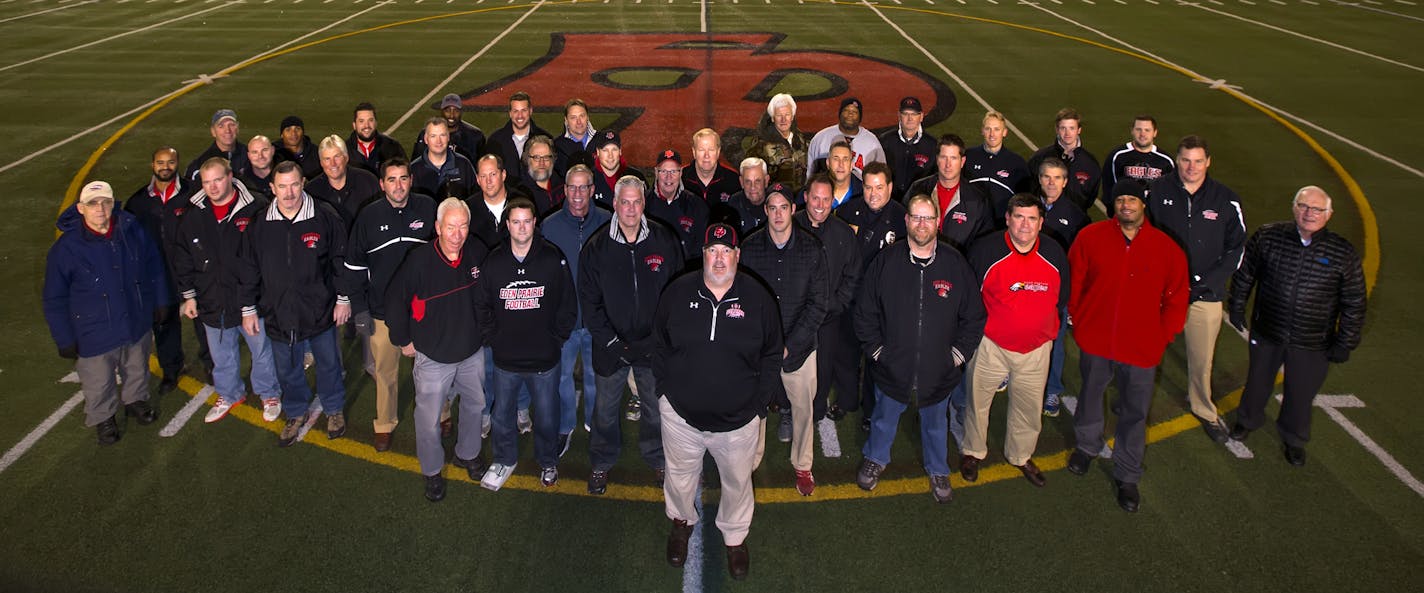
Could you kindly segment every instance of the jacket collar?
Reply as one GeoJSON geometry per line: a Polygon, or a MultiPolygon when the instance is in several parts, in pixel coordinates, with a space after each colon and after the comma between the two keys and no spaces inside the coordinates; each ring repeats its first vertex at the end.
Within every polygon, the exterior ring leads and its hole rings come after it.
{"type": "MultiPolygon", "coordinates": [[[[302,203],[296,215],[291,221],[295,223],[304,221],[315,217],[315,204],[313,199],[303,190],[302,197],[302,203]]],[[[281,212],[278,206],[278,202],[274,199],[268,207],[265,220],[270,221],[281,221],[287,219],[281,212]]]]}
{"type": "MultiPolygon", "coordinates": [[[[615,215],[610,225],[610,237],[615,241],[621,244],[628,244],[628,241],[624,237],[615,215]]],[[[640,218],[640,225],[637,237],[634,244],[643,242],[649,235],[650,231],[648,221],[645,215],[640,218]]]]}

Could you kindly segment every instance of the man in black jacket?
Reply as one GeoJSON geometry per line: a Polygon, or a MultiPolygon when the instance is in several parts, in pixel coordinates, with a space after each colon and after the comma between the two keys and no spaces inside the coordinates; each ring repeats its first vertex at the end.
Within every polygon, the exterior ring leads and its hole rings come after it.
{"type": "MultiPolygon", "coordinates": [[[[441,112],[439,119],[443,120],[447,132],[449,149],[463,156],[472,162],[487,153],[485,134],[476,126],[462,120],[463,107],[462,98],[457,94],[451,93],[443,97],[439,107],[441,112]]],[[[428,144],[424,127],[414,143],[411,155],[413,159],[418,159],[426,155],[428,144]]]]}
{"type": "Polygon", "coordinates": [[[1036,174],[1028,169],[1024,158],[1002,144],[1007,133],[1005,116],[997,111],[988,111],[983,118],[981,132],[985,143],[968,149],[965,154],[964,175],[970,182],[983,188],[994,206],[996,227],[1006,212],[1006,204],[1010,197],[1019,191],[1028,191],[1030,184],[1030,175],[1036,174]]]}
{"type": "Polygon", "coordinates": [[[253,196],[234,176],[227,159],[213,156],[198,169],[203,188],[192,196],[178,219],[170,260],[176,287],[183,301],[179,312],[185,317],[201,321],[213,360],[212,383],[218,395],[218,400],[205,416],[204,422],[213,423],[225,417],[233,407],[245,401],[248,392],[241,375],[240,339],[246,341],[252,360],[250,376],[253,392],[262,399],[263,419],[270,423],[281,415],[281,394],[269,341],[265,333],[245,334],[242,330],[242,305],[238,290],[243,234],[265,210],[267,202],[253,196]]]}
{"type": "MultiPolygon", "coordinates": [[[[826,252],[828,293],[826,318],[818,332],[817,381],[816,409],[829,409],[826,413],[832,423],[843,418],[846,412],[859,409],[859,373],[861,356],[850,320],[849,312],[863,268],[856,242],[855,230],[839,217],[832,215],[832,183],[823,173],[813,177],[806,192],[807,207],[792,216],[797,223],[817,237],[826,252]],[[838,401],[828,402],[830,392],[834,387],[838,401]]],[[[786,193],[791,191],[777,183],[770,190],[786,193]]],[[[828,424],[826,430],[835,428],[828,424]]]]}
{"type": "MultiPolygon", "coordinates": [[[[734,194],[724,203],[710,204],[709,224],[715,222],[722,222],[731,225],[739,230],[739,237],[744,238],[752,232],[765,224],[766,216],[764,205],[768,183],[768,174],[767,163],[759,157],[748,157],[741,162],[739,181],[742,190],[734,194]]],[[[789,189],[782,188],[789,193],[789,189]]]]}
{"type": "Polygon", "coordinates": [[[504,126],[490,134],[485,153],[500,155],[507,176],[511,183],[520,184],[525,173],[523,169],[523,152],[526,141],[533,136],[554,136],[533,122],[531,97],[526,93],[522,91],[512,94],[509,100],[508,121],[504,126]]]}
{"type": "Polygon", "coordinates": [[[426,121],[425,128],[426,152],[411,163],[414,190],[441,200],[446,197],[455,197],[463,199],[471,194],[475,184],[475,169],[471,161],[462,155],[450,149],[448,129],[443,118],[436,117],[426,121]]]}
{"type": "MultiPolygon", "coordinates": [[[[1101,181],[1101,166],[1095,156],[1084,147],[1081,142],[1082,118],[1074,108],[1062,108],[1055,116],[1055,141],[1037,150],[1028,160],[1028,171],[1035,171],[1045,158],[1054,157],[1068,165],[1070,185],[1081,200],[1079,207],[1087,212],[1098,195],[1101,181]]],[[[1109,211],[1113,204],[1107,203],[1109,211]]]]}
{"type": "Polygon", "coordinates": [[[334,327],[348,321],[351,309],[348,297],[337,290],[337,279],[343,274],[347,235],[346,224],[330,205],[322,204],[303,191],[303,175],[297,162],[285,161],[277,166],[274,176],[274,202],[256,217],[244,238],[244,257],[239,279],[243,331],[250,336],[262,335],[264,328],[270,338],[287,421],[279,436],[278,445],[286,448],[295,442],[309,415],[321,411],[327,416],[327,439],[341,438],[347,430],[344,415],[345,394],[344,375],[334,327]],[[304,373],[303,356],[308,350],[314,355],[319,410],[309,410],[312,391],[304,373]]]}
{"type": "MultiPolygon", "coordinates": [[[[924,116],[921,104],[918,98],[910,96],[902,99],[899,105],[898,126],[879,134],[879,141],[885,154],[887,164],[892,172],[891,178],[892,198],[898,201],[903,199],[903,192],[915,181],[932,173],[931,168],[936,156],[936,141],[922,126],[924,116]]],[[[860,176],[864,180],[865,174],[863,168],[860,176]]]]}
{"type": "Polygon", "coordinates": [[[482,288],[480,267],[488,252],[483,243],[468,239],[469,206],[457,198],[447,198],[437,207],[436,241],[409,250],[385,293],[390,340],[405,356],[415,358],[412,374],[416,396],[414,415],[417,457],[425,483],[425,497],[433,503],[444,499],[447,485],[442,473],[446,458],[438,420],[451,395],[459,394],[459,422],[453,464],[466,470],[471,481],[479,481],[487,469],[480,455],[482,444],[480,419],[485,406],[484,378],[485,360],[480,323],[474,308],[475,293],[482,288]]]}
{"type": "Polygon", "coordinates": [[[1182,138],[1177,151],[1177,170],[1153,183],[1148,194],[1148,213],[1153,224],[1173,238],[1186,253],[1190,269],[1191,303],[1183,336],[1187,354],[1188,390],[1187,397],[1191,410],[1212,440],[1224,444],[1228,439],[1228,430],[1212,400],[1211,373],[1217,338],[1222,326],[1227,281],[1240,265],[1247,235],[1239,197],[1230,189],[1207,174],[1211,159],[1206,140],[1194,135],[1182,138]]]}
{"type": "MultiPolygon", "coordinates": [[[[622,440],[619,414],[630,371],[640,396],[651,397],[657,392],[651,365],[656,342],[650,313],[656,310],[663,287],[682,271],[684,260],[677,234],[660,223],[643,215],[646,187],[642,179],[626,175],[615,184],[614,219],[606,228],[598,230],[585,245],[580,257],[579,292],[584,320],[593,340],[593,366],[597,375],[595,408],[589,447],[592,470],[588,482],[589,493],[604,494],[610,470],[618,458],[622,440]]],[[[658,406],[651,401],[644,407],[639,425],[639,450],[644,461],[657,472],[659,484],[663,480],[664,459],[658,406]]]]}
{"type": "Polygon", "coordinates": [[[183,177],[199,182],[199,168],[213,157],[221,157],[229,163],[229,170],[240,173],[248,168],[247,147],[238,140],[239,126],[236,113],[230,109],[224,108],[215,111],[211,118],[210,133],[214,140],[207,149],[190,162],[185,171],[183,177]]]}
{"type": "Polygon", "coordinates": [[[1311,404],[1326,376],[1329,363],[1344,363],[1359,343],[1365,319],[1367,294],[1360,257],[1349,241],[1325,228],[1333,210],[1330,197],[1319,187],[1307,186],[1297,192],[1293,201],[1294,224],[1285,222],[1263,225],[1246,243],[1243,265],[1233,274],[1229,299],[1230,322],[1240,331],[1247,330],[1246,301],[1254,288],[1256,297],[1250,320],[1249,371],[1231,438],[1241,441],[1265,422],[1265,407],[1273,391],[1276,372],[1284,364],[1285,386],[1277,427],[1283,441],[1285,458],[1294,466],[1305,465],[1304,445],[1310,438],[1311,404]]]}
{"type": "Polygon", "coordinates": [[[387,160],[397,157],[406,160],[406,152],[400,143],[389,136],[379,132],[374,105],[368,102],[361,102],[353,110],[353,131],[345,141],[352,165],[365,170],[377,176],[381,176],[380,165],[387,160]]]}
{"type": "Polygon", "coordinates": [[[787,193],[777,191],[769,194],[766,200],[767,227],[749,235],[741,247],[741,260],[747,270],[759,277],[775,296],[780,312],[785,348],[780,370],[781,386],[775,390],[774,399],[781,411],[778,433],[778,440],[792,443],[791,458],[798,492],[804,496],[813,494],[815,483],[812,471],[814,435],[813,429],[820,414],[815,408],[818,331],[825,319],[829,296],[825,252],[818,238],[792,221],[795,207],[787,193]]]}
{"type": "Polygon", "coordinates": [[[308,183],[305,189],[310,195],[331,205],[341,216],[348,227],[353,224],[362,206],[367,202],[377,198],[381,193],[381,185],[376,175],[358,167],[351,166],[348,149],[339,136],[333,134],[320,141],[318,151],[322,173],[308,183]]]}
{"type": "Polygon", "coordinates": [[[979,184],[968,183],[963,175],[965,147],[963,140],[955,134],[945,134],[939,138],[935,174],[916,181],[904,192],[907,199],[916,195],[928,195],[937,206],[940,223],[939,231],[948,242],[962,253],[976,238],[993,229],[993,210],[987,195],[979,184]]]}
{"type": "Polygon", "coordinates": [[[922,194],[910,197],[907,207],[908,241],[896,243],[877,256],[865,274],[855,307],[855,328],[866,355],[873,361],[871,367],[876,389],[876,403],[869,437],[863,448],[864,458],[856,479],[862,490],[873,490],[887,464],[900,416],[911,407],[919,410],[924,464],[935,501],[945,504],[953,498],[949,482],[947,405],[950,393],[963,379],[963,366],[973,355],[982,336],[985,314],[975,275],[962,254],[936,237],[940,213],[932,199],[922,194]]]}
{"type": "MultiPolygon", "coordinates": [[[[134,192],[123,204],[125,210],[132,213],[157,245],[166,267],[171,249],[169,244],[175,237],[177,217],[170,203],[175,207],[187,202],[195,184],[184,184],[177,173],[179,154],[175,148],[164,146],[154,151],[151,162],[152,176],[148,184],[134,192]]],[[[166,285],[172,304],[165,309],[161,322],[156,318],[152,326],[156,355],[163,375],[157,391],[160,395],[175,389],[184,364],[181,326],[183,322],[178,313],[180,300],[171,273],[169,279],[166,285]]],[[[199,346],[198,356],[207,369],[211,369],[211,360],[201,326],[194,322],[199,346]]]]}
{"type": "Polygon", "coordinates": [[[300,117],[293,115],[288,115],[280,122],[279,133],[281,144],[277,147],[278,159],[284,161],[292,161],[298,163],[304,178],[308,180],[312,179],[321,174],[321,165],[317,147],[305,132],[304,123],[300,117]]]}
{"type": "Polygon", "coordinates": [[[483,265],[483,289],[476,292],[475,307],[484,338],[493,353],[492,381],[494,404],[492,422],[493,461],[480,484],[490,490],[499,490],[513,471],[518,457],[516,415],[516,404],[521,387],[528,390],[533,404],[534,459],[540,466],[541,485],[551,488],[558,480],[560,401],[558,394],[561,348],[573,329],[578,313],[572,275],[561,250],[536,232],[536,207],[526,198],[514,198],[505,213],[510,239],[493,250],[483,265]]]}
{"type": "Polygon", "coordinates": [[[249,139],[247,146],[247,152],[248,164],[244,169],[236,171],[238,179],[253,193],[259,195],[266,201],[270,202],[272,198],[271,190],[272,176],[276,164],[282,160],[277,155],[276,148],[267,136],[257,135],[249,139]]]}
{"type": "Polygon", "coordinates": [[[398,423],[399,402],[398,389],[400,352],[389,336],[385,298],[389,284],[408,251],[429,242],[435,232],[436,220],[436,203],[429,196],[412,193],[408,163],[401,157],[393,157],[382,164],[381,195],[360,211],[351,229],[345,261],[346,292],[351,300],[355,330],[368,338],[376,392],[373,447],[379,453],[390,449],[393,431],[398,423]]]}
{"type": "Polygon", "coordinates": [[[716,523],[726,545],[729,572],[734,579],[746,578],[750,559],[745,542],[755,506],[751,477],[754,468],[763,418],[789,352],[784,345],[776,298],[750,276],[738,273],[737,234],[731,226],[717,223],[707,229],[701,272],[682,276],[669,285],[657,307],[653,333],[656,343],[653,361],[658,397],[645,408],[658,407],[668,470],[664,489],[666,514],[673,522],[667,545],[667,562],[680,568],[686,560],[688,539],[700,515],[695,507],[704,456],[710,453],[716,462],[721,480],[721,495],[716,523]]]}
{"type": "MultiPolygon", "coordinates": [[[[1078,205],[1077,199],[1070,197],[1075,190],[1070,188],[1067,181],[1068,167],[1056,157],[1047,157],[1040,162],[1038,176],[1040,192],[1038,196],[1045,205],[1045,211],[1042,234],[1056,241],[1065,253],[1069,250],[1078,233],[1089,224],[1090,220],[1078,205]]],[[[1066,392],[1062,379],[1062,371],[1065,358],[1065,343],[1067,332],[1067,306],[1061,308],[1059,331],[1054,341],[1043,401],[1043,415],[1056,418],[1060,412],[1062,395],[1066,392]]]]}
{"type": "Polygon", "coordinates": [[[654,171],[655,179],[647,195],[647,215],[671,227],[677,233],[681,242],[684,255],[689,258],[689,266],[695,265],[695,256],[701,252],[702,243],[709,220],[709,203],[686,189],[681,157],[677,151],[668,148],[659,153],[654,171]]]}

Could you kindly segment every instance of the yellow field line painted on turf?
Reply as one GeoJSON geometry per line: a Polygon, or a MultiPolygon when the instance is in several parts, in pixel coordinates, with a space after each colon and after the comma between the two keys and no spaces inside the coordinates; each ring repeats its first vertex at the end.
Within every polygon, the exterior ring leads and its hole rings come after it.
{"type": "MultiPolygon", "coordinates": [[[[925,479],[921,477],[882,480],[874,492],[866,493],[853,484],[819,484],[815,497],[803,497],[792,487],[757,488],[757,501],[763,503],[789,503],[872,498],[898,495],[927,493],[929,489],[925,479]]],[[[1374,215],[1362,191],[1345,169],[1309,136],[1268,109],[1233,93],[1235,97],[1270,115],[1302,138],[1342,177],[1365,217],[1367,288],[1372,291],[1378,266],[1378,241],[1374,215]],[[1368,263],[1373,254],[1373,271],[1368,263]]],[[[368,445],[348,439],[326,440],[319,433],[302,442],[372,463],[419,474],[418,460],[408,455],[390,452],[378,454],[368,445]]],[[[1200,77],[1183,68],[1133,52],[1065,34],[1008,22],[923,9],[883,6],[883,8],[954,17],[1032,31],[1083,43],[1146,61],[1180,73],[1195,81],[1200,77]]],[[[219,74],[225,75],[272,58],[339,39],[400,26],[514,7],[501,7],[430,16],[344,33],[258,57],[223,70],[219,74]]],[[[102,144],[90,157],[72,181],[61,212],[75,199],[83,179],[112,144],[162,106],[208,82],[198,82],[138,115],[102,144]]],[[[534,476],[513,475],[503,487],[518,490],[539,491],[591,497],[577,480],[562,480],[553,487],[544,488],[534,476]]],[[[651,486],[638,486],[610,483],[604,498],[633,501],[658,502],[663,500],[662,490],[651,486]]],[[[1198,426],[1197,420],[1188,413],[1175,418],[1148,426],[1147,443],[1154,443],[1198,426]]],[[[1019,470],[1003,463],[983,467],[976,483],[965,482],[956,474],[949,479],[955,488],[973,487],[1016,478],[1019,470]]],[[[260,411],[250,406],[237,406],[228,414],[274,433],[280,432],[279,424],[262,421],[260,411]]],[[[1065,451],[1033,457],[1035,464],[1047,472],[1064,468],[1070,451],[1065,451]]],[[[1236,389],[1219,400],[1219,408],[1223,413],[1232,411],[1239,403],[1241,389],[1236,389]]],[[[200,392],[203,385],[190,377],[180,378],[179,387],[191,397],[200,392]]],[[[464,473],[455,468],[446,472],[448,480],[471,482],[464,473]]],[[[150,366],[158,372],[156,358],[150,358],[150,366]]]]}

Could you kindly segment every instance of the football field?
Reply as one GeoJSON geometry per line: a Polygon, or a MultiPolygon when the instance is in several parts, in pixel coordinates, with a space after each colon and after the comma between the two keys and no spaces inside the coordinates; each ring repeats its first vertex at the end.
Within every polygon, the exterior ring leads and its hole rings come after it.
{"type": "MultiPolygon", "coordinates": [[[[1423,220],[1424,138],[1424,0],[883,0],[876,2],[797,0],[0,0],[0,191],[8,212],[0,220],[0,403],[0,591],[1027,591],[1414,591],[1424,568],[1424,364],[1420,364],[1424,249],[1411,231],[1423,220]],[[976,146],[983,112],[998,109],[1011,123],[1006,145],[1025,156],[1053,140],[1053,115],[1067,105],[1083,113],[1083,144],[1100,158],[1126,141],[1135,114],[1155,115],[1164,152],[1190,133],[1211,141],[1212,175],[1240,194],[1248,229],[1290,217],[1290,198],[1301,185],[1320,185],[1335,199],[1331,227],[1363,253],[1370,300],[1363,343],[1346,364],[1332,366],[1315,411],[1307,466],[1288,466],[1271,425],[1228,449],[1210,441],[1187,410],[1184,350],[1178,340],[1162,360],[1151,415],[1141,512],[1125,514],[1114,502],[1109,459],[1081,477],[1063,471],[1073,439],[1071,414],[1045,420],[1035,461],[1047,474],[1046,488],[1031,487],[1002,459],[1004,398],[992,408],[989,459],[974,485],[953,476],[954,503],[934,505],[920,463],[917,423],[907,415],[880,488],[865,494],[853,482],[865,436],[853,414],[817,441],[815,496],[797,495],[786,444],[769,439],[757,486],[749,580],[729,580],[711,488],[687,569],[668,568],[663,553],[668,524],[653,474],[636,456],[636,424],[624,423],[625,450],[605,497],[586,495],[588,433],[578,429],[555,488],[540,487],[528,436],[515,475],[500,492],[485,491],[452,466],[447,499],[426,503],[415,457],[409,363],[403,364],[401,420],[391,453],[371,450],[375,392],[357,345],[345,342],[348,434],[328,442],[321,423],[291,449],[275,447],[278,429],[249,404],[215,425],[201,422],[211,390],[191,375],[156,401],[162,417],[150,427],[124,421],[122,441],[100,449],[84,420],[70,361],[58,357],[41,313],[41,285],[56,217],[88,179],[108,180],[121,200],[147,182],[154,148],[175,145],[184,164],[209,145],[208,120],[218,107],[237,111],[243,141],[258,133],[276,138],[282,117],[300,115],[311,138],[350,133],[353,106],[374,102],[382,130],[407,146],[446,92],[464,97],[465,118],[488,133],[504,125],[509,94],[530,92],[538,125],[558,135],[567,98],[586,100],[594,128],[621,130],[629,164],[646,168],[664,147],[688,152],[692,132],[705,126],[723,133],[728,158],[776,92],[797,96],[799,129],[810,134],[834,122],[841,99],[859,97],[869,129],[892,128],[900,96],[920,97],[930,133],[955,132],[976,146]]],[[[1213,386],[1229,423],[1246,374],[1246,343],[1229,327],[1218,340],[1213,386]]],[[[1070,395],[1078,389],[1077,354],[1071,344],[1065,379],[1070,395]]]]}

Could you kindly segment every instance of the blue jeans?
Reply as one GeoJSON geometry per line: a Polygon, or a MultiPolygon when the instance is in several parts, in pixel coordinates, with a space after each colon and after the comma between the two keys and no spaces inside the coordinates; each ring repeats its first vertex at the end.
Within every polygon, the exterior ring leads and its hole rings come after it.
{"type": "Polygon", "coordinates": [[[521,388],[525,388],[533,399],[534,457],[541,468],[556,467],[560,451],[558,445],[559,402],[557,388],[560,367],[556,365],[551,369],[539,372],[524,372],[508,371],[495,366],[491,374],[494,388],[491,440],[494,462],[505,465],[514,465],[518,457],[518,429],[516,425],[516,400],[521,388]]]}
{"type": "Polygon", "coordinates": [[[344,412],[345,394],[342,365],[337,343],[335,326],[305,340],[299,340],[289,344],[275,340],[271,342],[278,375],[282,385],[282,404],[284,413],[288,419],[303,417],[307,412],[313,396],[303,366],[303,355],[310,349],[314,357],[317,392],[324,413],[328,416],[344,412]]]}
{"type": "Polygon", "coordinates": [[[246,341],[252,360],[250,377],[253,392],[261,398],[279,397],[282,393],[278,380],[269,339],[265,333],[265,324],[259,319],[259,335],[247,336],[240,326],[224,329],[204,325],[205,335],[213,362],[213,376],[214,388],[219,395],[230,401],[235,401],[244,397],[247,391],[240,373],[241,360],[239,346],[240,341],[246,341]]]}
{"type": "Polygon", "coordinates": [[[1050,366],[1045,390],[1045,394],[1062,395],[1065,389],[1062,380],[1063,367],[1065,358],[1065,342],[1067,325],[1066,321],[1067,311],[1066,307],[1060,311],[1060,330],[1054,340],[1050,360],[1050,366]]]}
{"type": "MultiPolygon", "coordinates": [[[[889,466],[891,446],[894,441],[900,417],[909,406],[887,396],[877,385],[875,389],[876,402],[873,414],[870,434],[863,448],[863,454],[866,459],[882,466],[889,466]]],[[[948,421],[947,416],[948,398],[936,404],[919,408],[919,412],[924,468],[931,476],[947,476],[950,472],[947,456],[948,421]]]]}
{"type": "Polygon", "coordinates": [[[574,385],[574,376],[580,372],[578,357],[582,355],[584,414],[585,420],[591,427],[596,393],[596,380],[592,365],[592,346],[591,335],[586,328],[580,328],[573,331],[561,350],[561,372],[558,386],[561,403],[561,413],[559,425],[559,433],[565,435],[572,433],[577,423],[578,397],[574,385]]]}
{"type": "Polygon", "coordinates": [[[965,373],[962,379],[951,392],[949,400],[950,406],[949,430],[956,443],[963,444],[965,431],[964,426],[967,402],[967,391],[969,380],[967,363],[960,368],[965,373]]]}
{"type": "MultiPolygon", "coordinates": [[[[496,366],[493,360],[492,348],[485,344],[483,348],[485,360],[484,366],[486,370],[483,387],[486,394],[483,413],[491,416],[494,402],[494,379],[493,370],[496,366]]],[[[530,409],[530,394],[527,388],[520,386],[518,409],[525,410],[530,409]]],[[[449,398],[453,400],[453,393],[449,398]]]]}
{"type": "Polygon", "coordinates": [[[641,402],[641,418],[638,422],[640,455],[652,469],[664,469],[665,463],[662,441],[661,417],[658,411],[656,382],[650,367],[624,366],[607,376],[598,376],[598,392],[590,437],[590,462],[594,471],[609,471],[619,458],[622,441],[623,396],[627,391],[627,377],[631,370],[641,402]]]}

